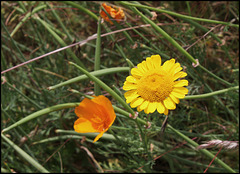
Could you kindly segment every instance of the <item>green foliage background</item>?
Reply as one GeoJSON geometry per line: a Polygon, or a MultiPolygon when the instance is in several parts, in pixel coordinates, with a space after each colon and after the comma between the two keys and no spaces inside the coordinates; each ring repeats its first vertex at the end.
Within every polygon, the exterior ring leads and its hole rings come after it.
{"type": "MultiPolygon", "coordinates": [[[[94,71],[96,39],[91,40],[81,45],[75,43],[85,40],[97,32],[97,21],[101,5],[101,1],[61,1],[1,1],[1,72],[12,67],[65,46],[70,47],[12,70],[1,74],[2,83],[1,88],[1,126],[2,130],[33,113],[58,104],[81,102],[85,95],[94,95],[94,81],[86,79],[50,90],[48,88],[84,74],[75,67],[68,64],[68,61],[84,66],[88,72],[94,71]]],[[[110,130],[96,143],[91,143],[95,136],[78,134],[73,131],[73,125],[76,118],[73,107],[45,114],[1,134],[9,139],[17,146],[32,157],[30,161],[34,160],[50,172],[64,172],[68,173],[79,172],[170,172],[202,172],[208,168],[208,172],[226,172],[226,168],[214,162],[208,167],[212,160],[188,143],[184,144],[184,139],[169,128],[161,136],[160,129],[165,117],[156,112],[147,116],[142,112],[138,114],[140,119],[151,122],[151,126],[148,130],[141,125],[146,139],[140,139],[140,131],[135,122],[116,112],[117,118],[110,130]],[[143,147],[146,140],[150,156],[143,147]],[[116,141],[116,135],[120,141],[116,141]]],[[[205,94],[239,85],[239,1],[134,1],[130,2],[194,17],[201,19],[221,21],[235,24],[234,26],[225,24],[193,20],[155,11],[158,17],[152,21],[162,29],[204,67],[209,71],[192,67],[192,62],[173,45],[161,34],[151,26],[142,27],[112,34],[111,31],[147,24],[130,6],[118,1],[108,1],[109,5],[121,7],[125,11],[126,19],[117,25],[111,25],[105,22],[101,24],[101,32],[110,34],[101,38],[100,69],[107,69],[115,67],[129,67],[126,58],[136,65],[152,55],[157,54],[161,55],[163,62],[171,58],[175,58],[189,75],[185,78],[189,81],[189,96],[205,94]],[[208,71],[229,83],[229,85],[215,78],[208,71]]],[[[217,139],[225,141],[238,141],[239,133],[239,97],[237,88],[211,97],[195,99],[183,99],[177,106],[176,110],[170,112],[168,122],[172,127],[199,144],[203,144],[206,141],[217,139]]],[[[16,150],[2,137],[1,150],[1,172],[40,172],[37,168],[16,150]]],[[[213,147],[208,150],[220,159],[236,172],[239,172],[239,158],[238,149],[229,149],[213,147]]],[[[125,80],[129,73],[128,69],[117,73],[101,75],[97,77],[110,87],[124,99],[122,87],[125,80]]],[[[113,105],[125,109],[110,94],[101,88],[101,94],[106,95],[111,101],[113,105]]],[[[151,20],[153,11],[146,8],[136,8],[151,20]]]]}

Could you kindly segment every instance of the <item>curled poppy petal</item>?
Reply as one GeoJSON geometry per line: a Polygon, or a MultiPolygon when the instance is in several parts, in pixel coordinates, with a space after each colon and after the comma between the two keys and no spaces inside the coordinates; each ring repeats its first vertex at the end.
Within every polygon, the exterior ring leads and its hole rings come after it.
{"type": "Polygon", "coordinates": [[[103,133],[107,131],[113,123],[116,117],[116,115],[109,99],[102,95],[100,95],[90,100],[90,99],[86,98],[75,108],[75,112],[76,114],[79,118],[75,121],[74,126],[74,130],[79,133],[98,132],[100,133],[94,140],[95,143],[103,134],[103,133]]]}

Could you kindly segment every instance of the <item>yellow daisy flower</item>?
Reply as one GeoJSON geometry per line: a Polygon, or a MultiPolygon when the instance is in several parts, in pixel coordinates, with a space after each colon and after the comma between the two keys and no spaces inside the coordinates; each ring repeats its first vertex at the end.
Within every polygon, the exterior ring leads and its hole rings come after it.
{"type": "Polygon", "coordinates": [[[130,106],[133,108],[137,107],[138,112],[144,110],[145,114],[153,113],[157,109],[158,112],[168,115],[168,110],[174,110],[180,99],[184,98],[187,93],[188,93],[188,89],[182,86],[188,86],[188,81],[184,79],[182,80],[176,80],[187,76],[187,73],[183,72],[181,67],[179,63],[175,63],[175,59],[168,60],[161,66],[161,57],[158,55],[152,55],[151,57],[147,57],[144,61],[138,64],[136,68],[131,68],[131,75],[127,77],[125,83],[124,81],[123,90],[128,91],[124,94],[127,103],[130,103],[130,106]]]}

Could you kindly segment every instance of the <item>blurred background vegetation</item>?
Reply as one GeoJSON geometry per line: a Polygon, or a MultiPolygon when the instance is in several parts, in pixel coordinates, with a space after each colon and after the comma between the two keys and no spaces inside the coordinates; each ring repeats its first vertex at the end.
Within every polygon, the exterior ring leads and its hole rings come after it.
{"type": "MultiPolygon", "coordinates": [[[[39,110],[59,104],[81,102],[83,98],[82,94],[94,95],[94,83],[88,79],[49,90],[50,87],[83,74],[74,67],[69,65],[68,61],[82,63],[89,72],[94,71],[94,61],[96,45],[95,39],[89,41],[84,44],[75,44],[97,33],[97,21],[102,1],[76,1],[72,2],[44,1],[1,1],[1,71],[2,71],[65,46],[70,47],[25,65],[1,74],[2,83],[1,88],[1,126],[2,130],[25,117],[39,110]],[[69,91],[69,89],[78,90],[80,94],[69,91]]],[[[107,172],[203,172],[208,166],[211,160],[188,144],[180,145],[185,141],[169,129],[165,130],[164,137],[160,136],[160,128],[165,117],[156,112],[147,116],[143,113],[139,113],[139,117],[152,123],[151,129],[143,129],[148,138],[152,160],[148,159],[143,148],[138,129],[134,123],[117,112],[117,118],[111,129],[120,138],[121,142],[108,138],[109,132],[93,145],[91,137],[76,136],[73,131],[73,125],[76,118],[73,107],[42,115],[3,134],[50,172],[107,172]],[[47,140],[40,143],[35,143],[42,140],[47,140]],[[145,167],[149,162],[151,167],[145,167]]],[[[123,8],[126,17],[126,21],[121,21],[119,26],[110,24],[106,22],[102,23],[102,34],[109,33],[111,34],[101,38],[101,69],[116,67],[129,67],[126,57],[135,65],[154,54],[160,54],[164,62],[170,58],[175,58],[188,74],[187,79],[189,83],[189,95],[197,95],[228,88],[229,86],[220,82],[201,69],[193,67],[191,62],[187,59],[161,35],[150,26],[141,27],[134,29],[130,27],[147,24],[129,7],[124,5],[117,1],[110,1],[106,4],[123,8]],[[121,31],[113,35],[109,32],[129,27],[127,31],[129,38],[121,31]]],[[[233,86],[239,85],[239,28],[220,24],[189,20],[164,13],[157,12],[156,20],[150,9],[137,8],[156,23],[185,49],[207,69],[228,82],[233,86]]],[[[238,121],[239,117],[239,99],[238,90],[233,90],[222,94],[202,99],[182,100],[175,110],[170,113],[168,121],[171,126],[190,138],[194,138],[197,143],[201,144],[205,141],[216,139],[232,141],[238,141],[239,133],[238,121]]],[[[238,24],[239,20],[239,1],[131,1],[135,3],[170,11],[180,14],[201,18],[227,22],[238,24]]],[[[1,145],[1,172],[38,172],[38,170],[21,156],[2,138],[1,145]]],[[[98,77],[123,97],[124,92],[122,86],[130,71],[126,71],[99,76],[98,77]]],[[[239,156],[238,149],[228,150],[223,148],[218,155],[219,148],[210,148],[211,152],[237,172],[239,168],[239,156]]],[[[223,167],[213,162],[207,172],[227,172],[223,167]]],[[[107,92],[101,89],[101,93],[111,99],[113,105],[121,107],[107,92]]]]}

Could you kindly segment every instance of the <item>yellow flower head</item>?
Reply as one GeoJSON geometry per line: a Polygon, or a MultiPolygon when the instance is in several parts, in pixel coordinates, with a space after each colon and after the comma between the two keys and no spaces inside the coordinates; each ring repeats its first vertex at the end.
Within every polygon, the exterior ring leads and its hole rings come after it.
{"type": "MultiPolygon", "coordinates": [[[[125,15],[122,9],[120,8],[116,9],[111,7],[111,6],[106,5],[106,3],[103,3],[102,5],[104,9],[108,12],[109,15],[119,23],[123,18],[124,20],[125,15]]],[[[114,24],[113,23],[109,18],[106,13],[102,10],[100,12],[100,16],[105,20],[109,22],[110,24],[114,24]]]]}
{"type": "Polygon", "coordinates": [[[75,112],[76,114],[79,118],[75,121],[74,126],[74,130],[79,133],[99,132],[101,134],[98,134],[94,141],[95,142],[108,130],[113,123],[116,117],[114,110],[111,103],[108,98],[102,95],[100,95],[90,100],[90,99],[86,98],[75,108],[75,112]]]}
{"type": "Polygon", "coordinates": [[[188,88],[182,87],[188,85],[188,80],[176,80],[187,76],[187,73],[183,72],[181,67],[179,63],[175,63],[175,59],[168,60],[161,66],[161,57],[158,55],[152,55],[151,57],[147,57],[143,62],[138,64],[136,68],[131,68],[131,75],[127,77],[124,83],[123,90],[128,91],[124,94],[127,103],[130,103],[130,106],[133,108],[137,107],[138,112],[144,110],[145,113],[153,113],[157,109],[158,112],[168,115],[168,110],[174,110],[180,99],[184,98],[188,92],[188,88]]]}

